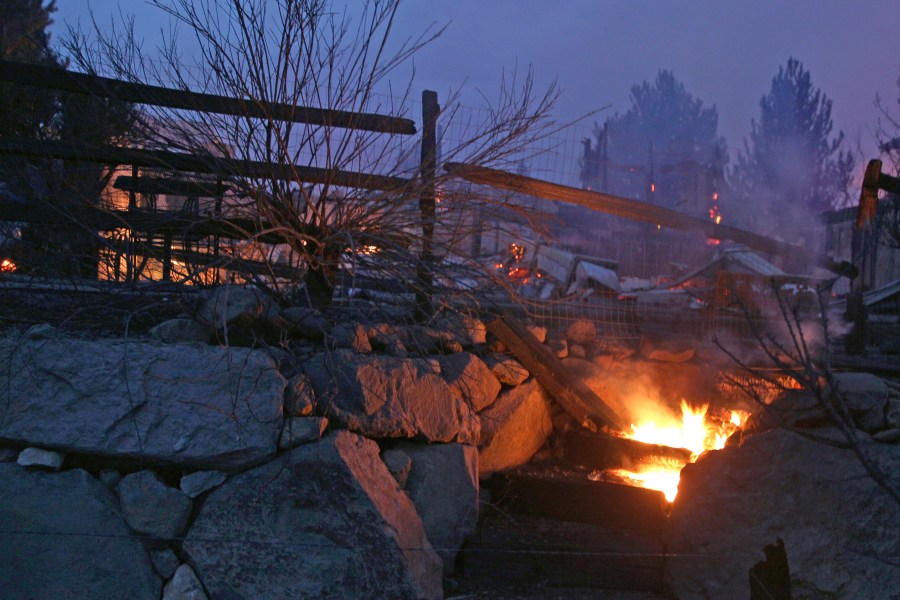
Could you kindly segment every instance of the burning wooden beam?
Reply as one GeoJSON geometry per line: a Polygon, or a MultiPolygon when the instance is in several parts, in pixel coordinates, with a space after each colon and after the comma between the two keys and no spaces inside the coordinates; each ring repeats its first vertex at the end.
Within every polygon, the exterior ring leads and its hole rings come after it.
{"type": "Polygon", "coordinates": [[[557,402],[583,426],[596,431],[598,423],[607,425],[621,431],[625,428],[619,415],[574,374],[516,318],[507,313],[487,323],[488,330],[504,343],[518,360],[534,375],[537,380],[557,402]]]}
{"type": "Polygon", "coordinates": [[[616,216],[682,230],[697,230],[714,239],[728,239],[767,254],[794,258],[801,257],[837,274],[853,277],[858,273],[853,265],[844,261],[839,263],[828,257],[818,257],[805,248],[732,227],[719,224],[703,218],[693,217],[665,207],[617,196],[575,188],[494,169],[463,163],[446,163],[445,168],[450,174],[474,183],[523,194],[577,205],[616,216]]]}
{"type": "Polygon", "coordinates": [[[646,443],[635,440],[581,430],[573,432],[567,435],[563,444],[567,458],[574,463],[590,469],[602,470],[616,468],[631,469],[636,466],[658,459],[669,459],[685,464],[690,463],[692,454],[688,449],[646,443]]]}

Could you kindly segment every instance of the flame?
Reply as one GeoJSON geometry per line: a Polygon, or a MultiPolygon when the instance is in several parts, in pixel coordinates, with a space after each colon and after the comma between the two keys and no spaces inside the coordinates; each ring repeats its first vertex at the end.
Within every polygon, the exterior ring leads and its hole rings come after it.
{"type": "Polygon", "coordinates": [[[18,269],[15,264],[12,260],[8,259],[3,259],[0,263],[0,272],[5,273],[10,273],[14,272],[18,269]]]}
{"type": "MultiPolygon", "coordinates": [[[[691,451],[691,463],[704,452],[723,448],[729,436],[746,423],[749,413],[745,411],[733,410],[724,418],[708,418],[708,404],[693,408],[685,401],[681,401],[681,422],[672,416],[667,424],[654,421],[643,422],[636,425],[632,424],[630,433],[626,433],[625,437],[647,443],[687,449],[691,451]]],[[[671,459],[658,459],[638,467],[632,471],[621,469],[612,471],[613,475],[621,478],[631,485],[661,491],[669,502],[675,501],[681,470],[685,463],[671,459]]]]}

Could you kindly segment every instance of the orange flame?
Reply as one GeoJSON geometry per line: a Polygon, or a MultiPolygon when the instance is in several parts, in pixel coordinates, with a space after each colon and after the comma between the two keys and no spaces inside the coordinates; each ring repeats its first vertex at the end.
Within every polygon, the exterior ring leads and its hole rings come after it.
{"type": "MultiPolygon", "coordinates": [[[[647,443],[687,449],[692,452],[691,463],[703,452],[724,448],[727,439],[735,431],[743,426],[749,416],[748,412],[734,410],[724,419],[707,418],[708,405],[693,407],[683,400],[681,406],[682,417],[680,422],[674,417],[667,423],[658,423],[654,421],[643,422],[637,425],[632,424],[632,431],[626,434],[627,438],[647,443]]],[[[614,470],[612,474],[621,478],[631,485],[662,491],[669,503],[675,500],[683,462],[670,459],[659,459],[631,471],[623,469],[614,470]]]]}
{"type": "Polygon", "coordinates": [[[10,273],[14,272],[18,269],[15,264],[12,260],[8,259],[3,259],[0,263],[0,272],[6,273],[10,273]]]}

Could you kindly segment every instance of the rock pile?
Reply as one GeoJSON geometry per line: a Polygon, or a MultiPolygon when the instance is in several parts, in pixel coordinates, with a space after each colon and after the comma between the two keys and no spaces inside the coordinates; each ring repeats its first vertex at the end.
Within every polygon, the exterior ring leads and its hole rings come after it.
{"type": "Polygon", "coordinates": [[[479,477],[527,463],[545,443],[552,430],[550,398],[521,364],[491,345],[482,322],[462,315],[442,315],[429,324],[400,324],[347,319],[300,308],[281,309],[258,291],[223,287],[210,294],[194,318],[182,317],[159,324],[148,339],[79,339],[45,326],[0,339],[0,457],[0,530],[16,539],[0,559],[0,587],[19,597],[66,597],[60,590],[73,585],[87,596],[108,598],[309,597],[325,596],[434,598],[442,596],[442,576],[454,573],[456,555],[478,520],[479,477]],[[95,536],[113,540],[105,554],[93,551],[95,536]]]}

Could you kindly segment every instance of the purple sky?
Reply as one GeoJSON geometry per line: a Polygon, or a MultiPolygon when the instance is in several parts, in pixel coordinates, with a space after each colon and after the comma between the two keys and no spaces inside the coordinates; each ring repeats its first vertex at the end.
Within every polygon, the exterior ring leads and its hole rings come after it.
{"type": "MultiPolygon", "coordinates": [[[[813,82],[832,99],[835,124],[853,140],[859,140],[867,158],[874,157],[873,131],[878,113],[872,103],[878,92],[896,108],[900,70],[900,10],[897,0],[448,0],[408,0],[401,7],[396,31],[399,38],[420,31],[433,22],[450,24],[444,35],[416,56],[416,90],[435,89],[441,98],[462,87],[462,102],[478,106],[480,89],[491,99],[503,69],[533,65],[539,82],[546,83],[556,77],[565,92],[555,112],[560,120],[570,120],[595,108],[612,105],[607,114],[627,110],[629,87],[654,78],[659,69],[671,69],[693,95],[718,109],[720,130],[734,156],[758,111],[758,101],[768,90],[772,77],[791,55],[799,59],[811,73],[813,82]]],[[[64,23],[75,23],[91,7],[102,22],[119,9],[137,14],[139,30],[149,43],[164,22],[141,2],[112,0],[58,0],[55,30],[58,36],[64,23]]],[[[603,121],[604,113],[591,120],[603,121]]]]}

